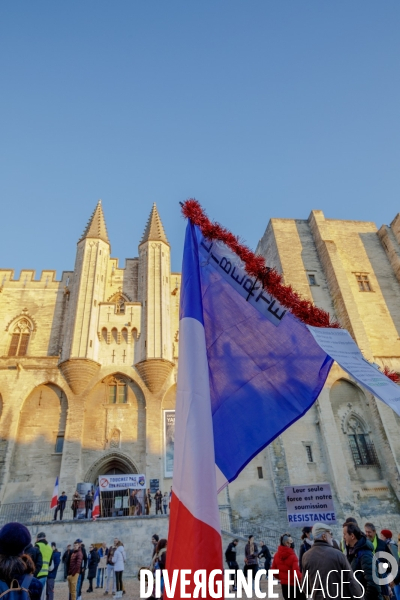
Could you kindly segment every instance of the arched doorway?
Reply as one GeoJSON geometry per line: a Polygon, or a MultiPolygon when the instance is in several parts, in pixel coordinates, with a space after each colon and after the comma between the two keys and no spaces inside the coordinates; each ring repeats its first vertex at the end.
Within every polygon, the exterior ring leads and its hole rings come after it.
{"type": "MultiPolygon", "coordinates": [[[[97,487],[99,476],[133,474],[138,474],[137,467],[130,458],[122,452],[113,451],[108,453],[94,463],[87,473],[85,478],[85,482],[90,483],[97,487]]],[[[102,517],[129,516],[129,490],[103,491],[100,490],[100,505],[102,517]]]]}
{"type": "Polygon", "coordinates": [[[36,386],[26,398],[20,412],[17,432],[10,471],[10,481],[13,485],[8,488],[11,492],[6,497],[7,503],[15,500],[19,502],[30,501],[34,498],[44,500],[51,497],[55,479],[60,473],[63,451],[68,409],[68,402],[64,391],[55,384],[49,382],[36,386]],[[38,465],[44,465],[46,477],[38,477],[38,465]]]}

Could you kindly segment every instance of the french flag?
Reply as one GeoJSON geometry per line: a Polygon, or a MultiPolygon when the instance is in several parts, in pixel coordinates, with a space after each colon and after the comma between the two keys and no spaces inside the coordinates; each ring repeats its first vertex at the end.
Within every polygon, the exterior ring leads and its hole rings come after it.
{"type": "Polygon", "coordinates": [[[59,481],[58,477],[57,477],[55,482],[53,494],[51,502],[50,509],[56,508],[57,507],[59,492],[59,481]]]}
{"type": "Polygon", "coordinates": [[[99,493],[99,488],[96,488],[94,499],[93,507],[92,512],[92,519],[95,520],[100,516],[100,512],[99,493]]]}
{"type": "MultiPolygon", "coordinates": [[[[309,409],[320,393],[333,362],[331,358],[320,348],[306,326],[265,292],[246,272],[240,258],[221,242],[213,242],[204,238],[199,228],[189,220],[186,231],[183,262],[180,313],[179,360],[177,391],[173,491],[168,542],[167,566],[170,581],[173,569],[204,570],[222,569],[222,547],[217,493],[235,479],[248,462],[309,409]]],[[[167,597],[182,598],[179,581],[174,593],[167,597]]],[[[193,585],[186,588],[186,592],[193,591],[193,585]]]]}

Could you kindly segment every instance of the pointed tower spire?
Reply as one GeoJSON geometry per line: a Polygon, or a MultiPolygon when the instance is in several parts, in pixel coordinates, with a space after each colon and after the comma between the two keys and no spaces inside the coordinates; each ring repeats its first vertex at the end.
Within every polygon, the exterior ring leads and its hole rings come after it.
{"type": "Polygon", "coordinates": [[[139,245],[149,241],[161,241],[169,245],[166,235],[155,203],[154,203],[148,220],[141,240],[139,245]]]}
{"type": "Polygon", "coordinates": [[[99,200],[97,206],[93,212],[84,232],[79,241],[81,241],[86,238],[93,238],[100,239],[109,244],[110,244],[107,231],[101,200],[99,200]]]}

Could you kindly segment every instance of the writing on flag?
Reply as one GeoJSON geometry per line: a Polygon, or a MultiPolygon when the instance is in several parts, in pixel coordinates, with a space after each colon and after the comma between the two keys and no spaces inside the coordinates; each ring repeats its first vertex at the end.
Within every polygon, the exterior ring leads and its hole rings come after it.
{"type": "MultiPolygon", "coordinates": [[[[247,274],[240,258],[224,244],[206,240],[197,226],[189,225],[193,231],[193,243],[190,252],[192,275],[188,281],[194,286],[194,273],[198,272],[201,289],[201,318],[204,322],[214,437],[215,462],[217,469],[217,484],[219,490],[235,479],[252,458],[306,412],[312,405],[320,393],[333,362],[315,341],[306,327],[261,287],[261,283],[247,274]]],[[[182,286],[183,299],[187,293],[182,286]]]]}
{"type": "Polygon", "coordinates": [[[400,387],[379,371],[379,369],[367,361],[354,341],[347,330],[341,329],[319,328],[307,326],[314,338],[321,348],[358,382],[373,394],[389,406],[400,416],[400,387]]]}
{"type": "Polygon", "coordinates": [[[200,254],[207,262],[201,261],[200,264],[203,268],[210,260],[218,273],[223,276],[243,298],[256,308],[269,320],[276,325],[279,325],[283,317],[287,311],[279,302],[265,291],[260,282],[248,275],[241,259],[224,244],[218,241],[207,241],[204,237],[200,240],[199,247],[200,254]]]}

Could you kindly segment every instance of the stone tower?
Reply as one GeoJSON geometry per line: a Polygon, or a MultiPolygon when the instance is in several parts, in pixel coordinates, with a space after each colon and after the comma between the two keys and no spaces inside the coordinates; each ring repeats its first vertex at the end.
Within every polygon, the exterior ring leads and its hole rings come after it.
{"type": "Polygon", "coordinates": [[[141,355],[144,359],[135,365],[146,384],[153,393],[157,393],[161,388],[172,371],[174,365],[172,361],[173,356],[170,322],[171,285],[170,278],[170,247],[155,203],[154,203],[139,246],[139,300],[143,304],[142,323],[142,338],[141,355]]]}
{"type": "Polygon", "coordinates": [[[83,391],[85,385],[91,378],[98,368],[97,357],[98,349],[97,326],[99,314],[99,303],[104,300],[108,261],[110,250],[110,246],[101,201],[100,199],[78,243],[74,272],[74,277],[71,288],[68,310],[67,325],[61,355],[60,367],[74,393],[79,393],[83,391]]]}

